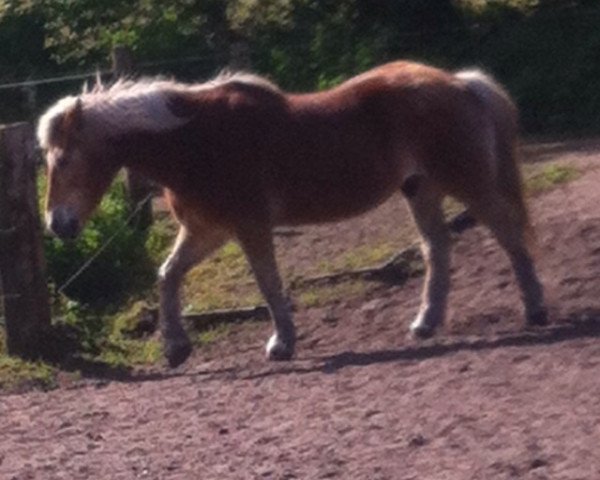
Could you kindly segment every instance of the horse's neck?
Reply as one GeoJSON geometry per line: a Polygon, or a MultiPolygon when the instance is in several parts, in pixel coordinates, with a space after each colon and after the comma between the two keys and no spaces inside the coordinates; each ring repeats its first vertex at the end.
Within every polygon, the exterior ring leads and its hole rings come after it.
{"type": "Polygon", "coordinates": [[[157,134],[143,134],[136,133],[128,135],[123,135],[116,143],[118,154],[122,161],[123,167],[134,171],[163,186],[170,186],[180,175],[181,168],[178,164],[178,159],[176,155],[169,155],[169,149],[164,147],[161,141],[157,138],[157,134]]]}

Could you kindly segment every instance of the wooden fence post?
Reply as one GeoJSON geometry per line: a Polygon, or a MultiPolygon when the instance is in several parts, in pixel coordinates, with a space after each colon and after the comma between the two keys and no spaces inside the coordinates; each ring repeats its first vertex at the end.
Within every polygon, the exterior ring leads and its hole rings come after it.
{"type": "MultiPolygon", "coordinates": [[[[135,210],[142,201],[151,193],[153,188],[146,178],[130,170],[126,170],[126,185],[129,197],[130,207],[131,211],[135,210]]],[[[126,46],[122,45],[118,45],[113,48],[112,55],[112,67],[114,78],[126,77],[131,76],[134,71],[134,63],[133,56],[130,49],[126,46]]],[[[152,203],[149,199],[140,210],[137,218],[133,219],[133,224],[141,230],[145,230],[151,225],[153,220],[152,209],[152,203]]]]}
{"type": "Polygon", "coordinates": [[[53,347],[49,345],[50,311],[49,297],[44,270],[43,248],[37,200],[36,163],[35,140],[32,126],[27,123],[0,126],[0,274],[2,287],[6,328],[6,339],[8,354],[33,359],[42,356],[53,347]]]}

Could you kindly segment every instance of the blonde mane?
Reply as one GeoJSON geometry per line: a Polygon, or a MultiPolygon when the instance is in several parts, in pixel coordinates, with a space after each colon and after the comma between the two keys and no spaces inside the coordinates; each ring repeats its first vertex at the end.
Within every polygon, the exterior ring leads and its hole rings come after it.
{"type": "Polygon", "coordinates": [[[38,125],[37,134],[40,145],[45,149],[49,146],[64,115],[76,106],[77,102],[81,102],[82,111],[87,122],[94,127],[96,133],[103,133],[107,138],[120,133],[125,129],[152,132],[168,131],[184,125],[189,119],[175,115],[169,107],[169,99],[174,94],[196,93],[232,83],[241,83],[277,93],[281,91],[276,85],[264,78],[247,72],[235,72],[223,71],[213,79],[201,84],[190,84],[180,83],[173,80],[145,78],[140,80],[120,79],[110,85],[104,85],[99,77],[91,90],[86,85],[79,96],[69,96],[60,100],[41,116],[38,125]]]}

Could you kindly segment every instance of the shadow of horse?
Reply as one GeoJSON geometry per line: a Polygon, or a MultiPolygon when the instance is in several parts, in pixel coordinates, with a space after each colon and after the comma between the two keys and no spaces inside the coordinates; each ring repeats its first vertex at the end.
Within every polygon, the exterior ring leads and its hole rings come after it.
{"type": "Polygon", "coordinates": [[[346,351],[339,354],[323,358],[322,372],[327,373],[334,373],[343,368],[357,366],[366,366],[383,363],[405,361],[415,361],[441,357],[461,351],[481,351],[507,347],[523,347],[539,345],[549,345],[577,339],[600,337],[600,310],[586,310],[573,313],[559,323],[545,328],[527,330],[516,333],[499,333],[490,338],[474,337],[462,338],[456,341],[438,342],[432,344],[405,348],[394,350],[383,350],[367,352],[346,351]]]}
{"type": "Polygon", "coordinates": [[[248,367],[234,366],[222,368],[210,368],[195,370],[168,370],[158,369],[148,372],[141,372],[128,368],[115,368],[100,362],[80,359],[71,361],[69,365],[62,365],[63,370],[78,370],[88,385],[91,380],[99,389],[113,381],[127,383],[162,381],[177,377],[200,378],[204,381],[235,380],[247,381],[283,375],[326,374],[333,374],[347,367],[361,367],[392,362],[412,362],[442,357],[462,351],[476,352],[507,347],[525,347],[539,345],[550,345],[580,339],[600,337],[600,310],[588,310],[572,313],[558,323],[548,327],[515,332],[503,332],[495,334],[491,337],[461,337],[455,341],[452,337],[441,337],[426,344],[393,349],[378,350],[365,352],[345,351],[341,353],[329,356],[302,357],[293,361],[274,364],[266,363],[261,371],[249,371],[248,367]]]}
{"type": "Polygon", "coordinates": [[[91,360],[78,357],[73,357],[58,365],[62,370],[68,372],[77,372],[81,377],[82,381],[79,386],[87,386],[92,385],[98,388],[101,388],[113,382],[130,383],[136,383],[162,381],[174,378],[185,377],[199,378],[198,377],[222,378],[223,375],[236,377],[237,368],[232,367],[209,369],[188,370],[172,369],[166,370],[159,367],[148,371],[137,370],[132,367],[114,366],[99,360],[91,360]]]}

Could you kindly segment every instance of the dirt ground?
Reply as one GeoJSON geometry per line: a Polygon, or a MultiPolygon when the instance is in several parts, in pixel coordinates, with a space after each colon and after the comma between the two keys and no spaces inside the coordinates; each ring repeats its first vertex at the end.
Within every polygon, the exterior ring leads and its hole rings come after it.
{"type": "MultiPolygon", "coordinates": [[[[550,303],[552,326],[534,331],[523,331],[521,302],[506,258],[483,227],[468,231],[455,242],[453,257],[453,282],[448,323],[436,338],[419,344],[407,338],[408,325],[417,311],[422,278],[415,278],[400,286],[383,285],[373,294],[320,308],[300,309],[295,316],[301,336],[295,361],[271,365],[264,360],[263,347],[271,327],[265,323],[237,326],[218,346],[196,353],[178,370],[159,369],[137,372],[122,381],[91,381],[46,392],[35,391],[0,397],[0,479],[404,479],[545,479],[600,480],[600,187],[600,140],[529,146],[526,154],[532,161],[561,160],[586,171],[579,179],[530,200],[539,242],[538,263],[550,303]]],[[[312,255],[324,255],[392,233],[406,212],[397,199],[366,216],[339,225],[308,228],[279,240],[282,262],[300,265],[312,255]]]]}

